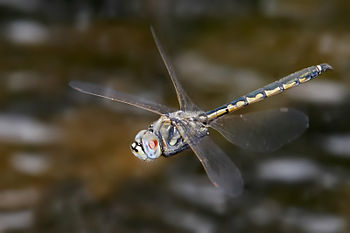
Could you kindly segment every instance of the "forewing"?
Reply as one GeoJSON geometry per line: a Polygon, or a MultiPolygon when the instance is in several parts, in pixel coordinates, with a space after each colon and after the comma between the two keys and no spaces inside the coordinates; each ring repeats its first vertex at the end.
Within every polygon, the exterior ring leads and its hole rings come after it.
{"type": "Polygon", "coordinates": [[[242,148],[258,152],[268,152],[277,150],[285,144],[291,142],[302,134],[308,127],[308,116],[298,110],[282,108],[284,109],[276,109],[240,115],[228,115],[218,119],[209,124],[210,126],[222,134],[230,142],[242,148]]]}
{"type": "Polygon", "coordinates": [[[175,88],[178,100],[180,107],[181,110],[188,111],[196,111],[200,110],[192,101],[182,87],[176,75],[174,68],[171,63],[169,59],[168,59],[164,50],[157,36],[153,27],[151,27],[151,31],[156,45],[158,50],[165,65],[167,69],[169,75],[175,88]]]}
{"type": "Polygon", "coordinates": [[[186,140],[202,164],[210,180],[214,185],[225,193],[231,196],[237,196],[242,193],[243,189],[243,180],[240,171],[227,155],[207,136],[199,140],[193,135],[186,135],[186,140]]]}
{"type": "Polygon", "coordinates": [[[168,113],[174,111],[171,109],[166,106],[160,104],[154,103],[144,100],[142,100],[133,96],[108,88],[102,87],[98,85],[86,82],[78,81],[72,81],[68,83],[72,88],[83,93],[100,97],[114,101],[125,103],[139,108],[156,113],[160,115],[168,113]]]}

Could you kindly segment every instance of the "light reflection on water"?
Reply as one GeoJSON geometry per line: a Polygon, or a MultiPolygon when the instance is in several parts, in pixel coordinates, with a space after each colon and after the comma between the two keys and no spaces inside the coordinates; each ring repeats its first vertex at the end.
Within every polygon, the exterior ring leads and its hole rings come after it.
{"type": "Polygon", "coordinates": [[[10,42],[14,43],[23,44],[33,45],[34,44],[38,44],[42,43],[46,41],[49,33],[46,28],[42,25],[36,22],[27,20],[19,20],[12,22],[7,25],[7,29],[4,34],[10,42]]]}
{"type": "Polygon", "coordinates": [[[4,114],[0,116],[0,141],[9,143],[18,144],[45,144],[57,142],[60,138],[60,134],[59,129],[53,126],[49,126],[44,123],[26,116],[10,114],[4,114]]]}
{"type": "Polygon", "coordinates": [[[323,139],[323,143],[324,149],[337,156],[341,156],[348,157],[350,156],[350,135],[346,134],[344,135],[329,135],[324,137],[323,139]]]}
{"type": "Polygon", "coordinates": [[[30,175],[41,175],[47,171],[50,165],[50,162],[48,156],[38,154],[22,153],[20,152],[13,155],[12,156],[11,163],[13,167],[13,168],[19,172],[30,175]]]}
{"type": "Polygon", "coordinates": [[[264,161],[259,165],[258,170],[258,177],[264,180],[273,181],[278,181],[286,183],[296,183],[311,180],[318,178],[321,172],[319,167],[312,161],[295,157],[284,158],[278,157],[280,158],[272,159],[269,161],[264,161]]]}
{"type": "MultiPolygon", "coordinates": [[[[199,163],[190,152],[150,164],[138,162],[129,151],[129,145],[138,130],[145,127],[157,117],[117,103],[101,101],[70,90],[67,84],[71,79],[84,79],[138,95],[144,98],[174,106],[176,97],[148,31],[149,21],[132,16],[146,3],[130,5],[121,2],[101,1],[100,6],[56,3],[57,10],[41,1],[2,1],[0,9],[15,9],[12,16],[4,16],[1,33],[1,52],[6,55],[0,58],[0,153],[1,157],[0,200],[0,231],[37,232],[293,232],[325,233],[350,231],[347,220],[350,216],[349,167],[349,104],[347,100],[350,68],[349,31],[339,23],[341,14],[329,13],[319,2],[298,4],[292,2],[262,1],[257,9],[247,3],[227,3],[224,15],[222,6],[211,8],[209,2],[198,6],[197,1],[178,1],[177,9],[166,1],[152,8],[160,23],[156,25],[165,47],[169,47],[171,56],[186,89],[201,106],[212,107],[264,85],[301,68],[324,62],[330,63],[335,69],[316,80],[259,104],[249,107],[248,111],[267,108],[291,106],[302,110],[310,116],[310,129],[296,141],[271,154],[253,154],[236,148],[218,137],[214,137],[240,168],[245,179],[246,189],[242,196],[232,200],[220,193],[210,184],[199,163]],[[122,16],[122,7],[132,19],[110,20],[122,16]],[[66,14],[64,6],[72,12],[65,23],[60,21],[66,14]],[[320,12],[330,17],[326,25],[320,12]],[[176,22],[178,15],[187,23],[176,22]],[[28,17],[23,19],[22,11],[28,13],[28,17]],[[313,18],[307,23],[301,19],[313,18]],[[42,15],[37,12],[46,8],[42,15]],[[263,14],[257,17],[256,10],[263,14]]],[[[344,1],[333,1],[347,6],[344,1]]]]}

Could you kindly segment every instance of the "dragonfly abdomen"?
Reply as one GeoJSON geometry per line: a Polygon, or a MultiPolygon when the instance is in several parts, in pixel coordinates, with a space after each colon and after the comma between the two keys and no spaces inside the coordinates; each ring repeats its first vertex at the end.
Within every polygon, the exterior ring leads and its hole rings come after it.
{"type": "Polygon", "coordinates": [[[279,80],[274,82],[267,85],[262,88],[255,90],[247,94],[236,99],[231,102],[211,111],[206,113],[209,121],[213,120],[228,113],[235,111],[245,106],[253,103],[258,102],[266,98],[280,93],[286,90],[311,80],[315,78],[324,72],[333,68],[327,64],[319,64],[321,65],[312,66],[301,70],[287,76],[279,80]]]}

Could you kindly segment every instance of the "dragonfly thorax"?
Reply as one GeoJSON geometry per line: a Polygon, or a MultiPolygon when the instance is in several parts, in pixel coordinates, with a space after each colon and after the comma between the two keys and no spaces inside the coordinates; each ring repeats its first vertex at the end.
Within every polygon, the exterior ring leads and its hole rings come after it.
{"type": "Polygon", "coordinates": [[[205,114],[201,112],[191,112],[177,111],[161,117],[155,122],[150,127],[160,140],[162,149],[163,156],[170,156],[182,151],[189,147],[186,141],[186,135],[192,134],[194,136],[199,139],[207,135],[208,131],[206,124],[207,119],[205,114]]]}
{"type": "Polygon", "coordinates": [[[177,111],[166,115],[162,115],[157,121],[153,122],[147,130],[141,130],[136,136],[134,141],[131,146],[131,150],[135,156],[142,160],[151,161],[157,158],[161,155],[170,156],[182,151],[188,147],[186,140],[185,135],[191,134],[199,139],[207,135],[208,131],[206,123],[207,121],[206,115],[201,112],[189,112],[177,111]]]}

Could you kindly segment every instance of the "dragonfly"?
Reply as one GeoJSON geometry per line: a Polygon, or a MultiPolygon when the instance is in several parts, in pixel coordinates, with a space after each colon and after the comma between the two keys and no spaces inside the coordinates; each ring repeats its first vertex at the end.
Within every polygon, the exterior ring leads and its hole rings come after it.
{"type": "Polygon", "coordinates": [[[80,92],[131,105],[159,115],[159,119],[150,124],[148,128],[139,131],[131,145],[131,151],[138,158],[145,161],[153,161],[161,156],[170,157],[190,147],[203,166],[211,182],[220,190],[230,196],[235,197],[242,193],[244,185],[243,179],[239,169],[223,150],[209,137],[209,128],[217,131],[232,143],[242,148],[254,151],[265,152],[277,150],[285,144],[295,139],[305,131],[309,123],[308,116],[299,110],[285,108],[268,110],[257,112],[237,115],[232,113],[250,104],[261,101],[266,98],[280,93],[286,90],[312,80],[332,67],[326,63],[308,67],[294,73],[240,97],[213,110],[205,112],[198,107],[190,98],[183,88],[177,77],[173,66],[167,56],[152,26],[151,32],[159,53],[165,65],[175,90],[179,104],[179,110],[175,110],[167,106],[149,101],[109,88],[87,82],[74,80],[69,83],[70,87],[80,92]]]}

